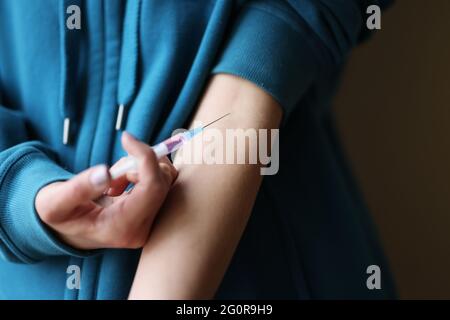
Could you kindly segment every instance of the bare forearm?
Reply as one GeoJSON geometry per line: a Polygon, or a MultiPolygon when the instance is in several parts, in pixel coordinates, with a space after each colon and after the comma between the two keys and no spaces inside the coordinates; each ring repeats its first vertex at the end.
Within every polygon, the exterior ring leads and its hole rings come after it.
{"type": "MultiPolygon", "coordinates": [[[[245,227],[261,182],[260,168],[258,164],[212,165],[190,165],[182,163],[178,165],[179,173],[178,179],[170,193],[155,225],[148,242],[144,248],[130,295],[130,299],[154,299],[211,298],[217,289],[229,263],[245,227]]],[[[219,75],[212,79],[194,119],[206,122],[230,111],[230,116],[217,123],[216,127],[224,132],[225,128],[277,128],[281,117],[281,110],[274,100],[260,89],[248,82],[232,76],[219,75]]]]}

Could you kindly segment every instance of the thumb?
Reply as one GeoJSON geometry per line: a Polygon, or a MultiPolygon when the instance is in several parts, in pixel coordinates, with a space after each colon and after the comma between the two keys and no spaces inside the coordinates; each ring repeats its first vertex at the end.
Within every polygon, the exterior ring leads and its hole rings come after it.
{"type": "Polygon", "coordinates": [[[82,172],[67,181],[58,184],[52,193],[55,195],[48,200],[52,202],[52,212],[58,213],[59,218],[63,218],[64,214],[70,213],[76,208],[85,202],[90,200],[94,200],[100,197],[109,187],[111,179],[109,173],[107,165],[98,165],[82,172]]]}

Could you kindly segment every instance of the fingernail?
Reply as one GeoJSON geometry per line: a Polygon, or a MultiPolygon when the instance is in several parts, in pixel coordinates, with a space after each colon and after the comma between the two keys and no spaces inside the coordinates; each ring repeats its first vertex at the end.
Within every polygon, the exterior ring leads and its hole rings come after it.
{"type": "Polygon", "coordinates": [[[97,188],[105,185],[108,180],[108,176],[109,176],[107,167],[105,165],[101,165],[92,172],[90,176],[90,181],[93,186],[97,188]]]}

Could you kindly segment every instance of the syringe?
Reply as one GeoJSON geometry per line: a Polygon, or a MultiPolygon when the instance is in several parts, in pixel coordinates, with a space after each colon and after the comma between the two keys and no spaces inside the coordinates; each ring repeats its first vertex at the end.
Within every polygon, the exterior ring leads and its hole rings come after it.
{"type": "MultiPolygon", "coordinates": [[[[158,159],[159,159],[179,149],[186,143],[202,132],[205,128],[220,120],[225,117],[231,113],[228,113],[213,121],[202,127],[197,127],[181,133],[179,133],[152,147],[158,159]]],[[[136,158],[132,156],[128,156],[124,159],[126,159],[121,165],[111,169],[110,174],[112,179],[116,179],[121,176],[132,170],[136,170],[138,165],[136,158]]]]}

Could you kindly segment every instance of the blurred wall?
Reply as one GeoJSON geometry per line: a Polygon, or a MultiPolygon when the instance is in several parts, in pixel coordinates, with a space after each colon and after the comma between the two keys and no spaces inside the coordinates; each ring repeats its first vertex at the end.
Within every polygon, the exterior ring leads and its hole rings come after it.
{"type": "Polygon", "coordinates": [[[450,64],[450,0],[397,0],[396,4],[382,16],[382,28],[371,40],[354,51],[348,66],[335,106],[342,138],[375,220],[398,285],[401,298],[450,298],[450,64]]]}

